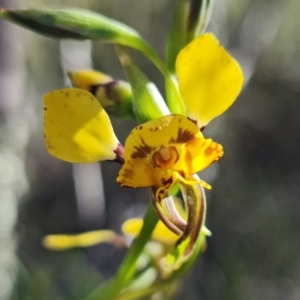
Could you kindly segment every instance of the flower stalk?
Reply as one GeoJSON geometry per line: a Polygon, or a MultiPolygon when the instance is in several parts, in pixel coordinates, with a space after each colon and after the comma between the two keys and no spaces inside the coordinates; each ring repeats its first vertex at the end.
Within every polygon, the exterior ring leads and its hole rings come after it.
{"type": "Polygon", "coordinates": [[[110,300],[115,298],[121,291],[124,287],[130,283],[134,276],[136,271],[136,263],[142,252],[144,247],[149,240],[154,229],[158,221],[158,218],[152,206],[149,205],[145,214],[144,219],[144,224],[139,235],[133,242],[125,258],[120,266],[116,275],[107,282],[94,291],[87,297],[83,300],[110,300]]]}

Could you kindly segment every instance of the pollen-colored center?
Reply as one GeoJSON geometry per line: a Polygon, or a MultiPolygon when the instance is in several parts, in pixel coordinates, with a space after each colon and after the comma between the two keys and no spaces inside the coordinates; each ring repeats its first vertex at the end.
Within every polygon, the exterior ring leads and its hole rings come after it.
{"type": "Polygon", "coordinates": [[[155,166],[162,169],[168,169],[172,168],[179,158],[179,154],[177,148],[173,146],[164,147],[162,146],[159,150],[155,151],[153,155],[152,156],[152,161],[155,166]]]}

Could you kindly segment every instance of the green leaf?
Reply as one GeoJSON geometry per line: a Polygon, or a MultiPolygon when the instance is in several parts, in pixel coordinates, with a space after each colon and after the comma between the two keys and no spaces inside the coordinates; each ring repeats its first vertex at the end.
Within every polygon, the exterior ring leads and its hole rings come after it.
{"type": "Polygon", "coordinates": [[[205,32],[205,30],[209,22],[214,2],[214,0],[177,0],[172,22],[169,33],[167,41],[165,55],[166,53],[166,63],[168,68],[171,73],[175,73],[175,64],[176,58],[181,49],[182,49],[197,36],[205,32]]]}
{"type": "Polygon", "coordinates": [[[159,118],[165,115],[171,114],[165,102],[156,87],[136,65],[125,47],[118,45],[116,47],[118,56],[120,60],[122,66],[127,76],[128,80],[131,85],[133,98],[132,105],[133,103],[133,109],[137,120],[142,123],[146,122],[150,120],[159,118]]]}

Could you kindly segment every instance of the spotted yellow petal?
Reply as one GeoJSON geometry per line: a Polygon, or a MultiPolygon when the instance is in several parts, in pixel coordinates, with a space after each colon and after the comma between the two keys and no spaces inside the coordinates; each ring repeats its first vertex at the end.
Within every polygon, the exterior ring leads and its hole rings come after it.
{"type": "Polygon", "coordinates": [[[103,160],[112,160],[116,159],[116,152],[120,144],[114,133],[111,123],[108,116],[95,97],[88,92],[80,89],[74,89],[70,88],[54,91],[49,93],[44,96],[45,137],[48,150],[53,156],[66,161],[74,163],[90,163],[103,160]]]}
{"type": "Polygon", "coordinates": [[[181,145],[197,137],[202,137],[201,133],[196,125],[185,117],[181,115],[176,115],[168,115],[148,122],[134,128],[125,143],[125,151],[124,155],[125,161],[137,158],[148,158],[155,150],[159,149],[163,146],[166,147],[170,145],[181,145]]]}
{"type": "Polygon", "coordinates": [[[230,107],[241,91],[243,80],[242,70],[238,64],[225,49],[221,46],[216,38],[212,34],[208,33],[197,38],[193,41],[180,52],[177,58],[176,65],[176,70],[179,83],[180,92],[185,103],[187,114],[190,118],[197,121],[199,128],[204,127],[214,118],[220,115],[230,107]]]}
{"type": "Polygon", "coordinates": [[[194,139],[184,145],[181,156],[176,164],[176,169],[183,170],[185,174],[190,175],[199,172],[203,170],[211,164],[216,161],[221,157],[222,157],[224,153],[222,145],[215,142],[211,139],[206,139],[204,137],[200,138],[194,139]]]}
{"type": "Polygon", "coordinates": [[[125,162],[120,171],[116,182],[120,183],[122,187],[130,187],[135,188],[142,187],[161,186],[162,184],[161,180],[164,174],[160,169],[155,169],[149,160],[144,158],[134,158],[136,159],[131,159],[125,162]]]}

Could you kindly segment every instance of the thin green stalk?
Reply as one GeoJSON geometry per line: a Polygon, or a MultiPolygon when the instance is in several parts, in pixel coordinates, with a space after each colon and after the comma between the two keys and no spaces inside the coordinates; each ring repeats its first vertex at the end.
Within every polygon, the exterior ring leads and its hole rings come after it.
{"type": "MultiPolygon", "coordinates": [[[[191,212],[193,214],[200,214],[199,209],[203,210],[202,215],[200,218],[201,226],[200,230],[195,224],[195,228],[197,228],[197,236],[198,238],[194,244],[194,248],[189,257],[183,261],[179,268],[174,270],[169,278],[165,279],[161,279],[159,282],[155,283],[147,288],[142,290],[131,291],[125,292],[119,295],[115,300],[130,300],[139,299],[143,296],[149,295],[161,289],[167,285],[181,278],[191,267],[194,263],[199,253],[203,247],[205,240],[206,233],[201,231],[204,225],[205,217],[206,200],[204,195],[202,193],[202,187],[196,184],[189,186],[185,187],[184,192],[186,197],[193,198],[197,198],[192,202],[202,202],[198,204],[199,208],[191,212]]],[[[183,259],[184,257],[186,248],[181,249],[181,255],[178,259],[183,259]]],[[[198,179],[197,175],[194,176],[198,179]]],[[[167,265],[167,267],[173,267],[167,265]]],[[[191,201],[191,199],[188,200],[191,201]]],[[[175,267],[175,265],[172,266],[175,267]]]]}
{"type": "Polygon", "coordinates": [[[85,300],[111,300],[116,299],[116,297],[125,286],[131,281],[135,274],[136,270],[136,263],[139,257],[142,252],[144,247],[151,237],[152,232],[158,222],[158,218],[151,204],[149,204],[148,208],[144,217],[144,225],[139,235],[133,242],[126,256],[118,270],[117,274],[114,277],[92,292],[85,300]]]}
{"type": "Polygon", "coordinates": [[[154,63],[154,64],[160,71],[164,75],[166,82],[166,98],[168,106],[171,112],[174,113],[185,115],[185,107],[183,101],[179,92],[178,88],[174,74],[170,73],[167,67],[159,57],[154,50],[148,43],[143,40],[140,40],[141,47],[138,48],[138,50],[142,51],[148,59],[154,63]]]}

